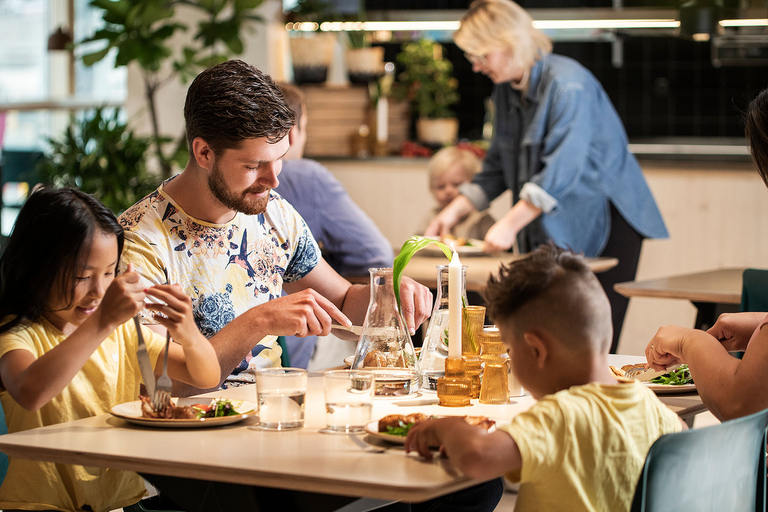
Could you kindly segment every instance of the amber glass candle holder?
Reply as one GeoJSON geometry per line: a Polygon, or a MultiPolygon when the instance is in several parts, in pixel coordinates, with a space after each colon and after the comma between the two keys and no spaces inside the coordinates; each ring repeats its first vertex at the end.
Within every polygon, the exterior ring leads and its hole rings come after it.
{"type": "Polygon", "coordinates": [[[471,390],[471,380],[465,376],[464,360],[461,358],[452,358],[450,357],[445,360],[445,376],[438,379],[437,384],[437,388],[438,404],[442,406],[455,407],[470,406],[471,390]]]}
{"type": "Polygon", "coordinates": [[[482,360],[480,356],[473,356],[469,355],[464,357],[463,355],[465,371],[465,376],[471,380],[471,398],[475,399],[479,398],[480,394],[482,366],[482,360]]]}
{"type": "Polygon", "coordinates": [[[480,403],[489,404],[504,404],[509,402],[508,376],[509,370],[509,358],[500,337],[498,329],[494,326],[486,326],[482,332],[481,359],[484,364],[483,377],[480,390],[479,399],[480,403]]]}
{"type": "Polygon", "coordinates": [[[480,354],[481,342],[481,338],[484,324],[486,308],[483,306],[474,306],[470,305],[462,308],[462,355],[467,356],[477,356],[480,354]]]}

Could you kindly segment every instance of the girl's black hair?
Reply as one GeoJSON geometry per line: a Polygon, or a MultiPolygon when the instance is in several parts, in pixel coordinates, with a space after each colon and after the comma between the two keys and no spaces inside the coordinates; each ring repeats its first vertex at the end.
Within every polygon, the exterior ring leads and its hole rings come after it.
{"type": "Polygon", "coordinates": [[[74,299],[74,277],[84,270],[85,262],[96,234],[115,235],[118,249],[118,265],[124,242],[123,230],[112,212],[92,196],[74,188],[50,189],[42,188],[32,193],[20,211],[5,250],[0,260],[0,322],[8,315],[16,315],[15,319],[0,326],[0,333],[7,331],[23,320],[38,321],[45,312],[50,311],[49,303],[53,290],[62,291],[66,309],[70,307],[74,299]]]}

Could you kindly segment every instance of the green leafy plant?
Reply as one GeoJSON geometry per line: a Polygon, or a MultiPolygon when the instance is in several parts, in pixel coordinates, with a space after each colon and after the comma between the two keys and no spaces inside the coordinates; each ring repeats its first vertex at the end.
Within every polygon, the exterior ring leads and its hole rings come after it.
{"type": "Polygon", "coordinates": [[[449,106],[459,102],[459,96],[457,92],[458,82],[453,76],[453,66],[450,61],[442,57],[442,45],[427,39],[420,40],[403,44],[401,50],[396,59],[404,70],[398,75],[398,87],[395,93],[399,99],[407,99],[421,118],[451,118],[456,116],[449,106]]]}
{"type": "Polygon", "coordinates": [[[165,83],[175,78],[186,84],[203,69],[221,62],[244,51],[243,32],[251,28],[250,23],[264,20],[254,12],[265,0],[92,0],[89,5],[102,9],[105,27],[79,44],[101,43],[101,48],[82,56],[83,63],[89,66],[105,58],[111,51],[115,51],[115,67],[135,64],[140,70],[152,127],[154,155],[159,163],[163,177],[170,177],[173,162],[186,163],[183,138],[167,155],[165,144],[172,139],[161,135],[157,104],[157,91],[165,83]],[[170,40],[180,32],[190,31],[190,25],[176,18],[176,9],[180,6],[194,10],[197,20],[191,39],[177,50],[170,40]]]}
{"type": "Polygon", "coordinates": [[[76,187],[95,196],[116,214],[121,212],[155,189],[159,183],[159,178],[147,171],[146,156],[151,144],[149,137],[136,136],[120,119],[117,110],[109,116],[103,108],[98,108],[80,118],[73,117],[61,139],[48,139],[52,151],[39,163],[37,170],[44,183],[58,187],[76,187]]]}
{"type": "Polygon", "coordinates": [[[415,253],[427,246],[433,244],[440,248],[450,262],[452,254],[451,249],[445,244],[434,239],[421,236],[411,236],[403,245],[394,260],[393,265],[393,285],[399,311],[401,311],[400,286],[404,270],[410,260],[415,253]]]}

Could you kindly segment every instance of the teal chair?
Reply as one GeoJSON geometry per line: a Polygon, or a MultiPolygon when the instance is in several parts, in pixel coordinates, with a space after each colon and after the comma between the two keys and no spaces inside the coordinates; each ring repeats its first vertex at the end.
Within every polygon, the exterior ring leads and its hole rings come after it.
{"type": "Polygon", "coordinates": [[[635,493],[631,512],[665,512],[676,510],[703,512],[766,512],[766,449],[768,421],[768,409],[760,412],[710,427],[661,436],[650,448],[635,493]]]}
{"type": "Polygon", "coordinates": [[[742,285],[741,308],[741,312],[768,312],[768,270],[748,268],[744,270],[742,277],[742,285]]]}
{"type": "MultiPolygon", "coordinates": [[[[8,456],[4,453],[0,452],[0,485],[5,478],[9,465],[9,461],[8,456]]],[[[8,434],[8,430],[6,422],[2,405],[0,405],[0,435],[8,434]]]]}

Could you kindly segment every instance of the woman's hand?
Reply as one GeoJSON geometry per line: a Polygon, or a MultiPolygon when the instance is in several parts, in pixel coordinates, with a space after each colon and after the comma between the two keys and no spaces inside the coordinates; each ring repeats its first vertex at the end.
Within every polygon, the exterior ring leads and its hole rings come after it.
{"type": "Polygon", "coordinates": [[[672,325],[660,327],[645,349],[646,358],[651,367],[656,370],[663,370],[672,364],[685,363],[683,352],[683,345],[687,338],[697,333],[704,333],[695,329],[686,328],[672,325]]]}
{"type": "Polygon", "coordinates": [[[525,200],[520,200],[500,219],[490,228],[486,234],[483,248],[484,252],[489,253],[504,251],[509,250],[515,242],[519,231],[521,230],[541,214],[542,210],[525,200]]]}
{"type": "Polygon", "coordinates": [[[745,312],[743,313],[725,313],[720,315],[714,325],[709,329],[706,332],[721,342],[724,348],[729,351],[745,351],[747,344],[760,323],[765,317],[767,313],[745,312]]]}

